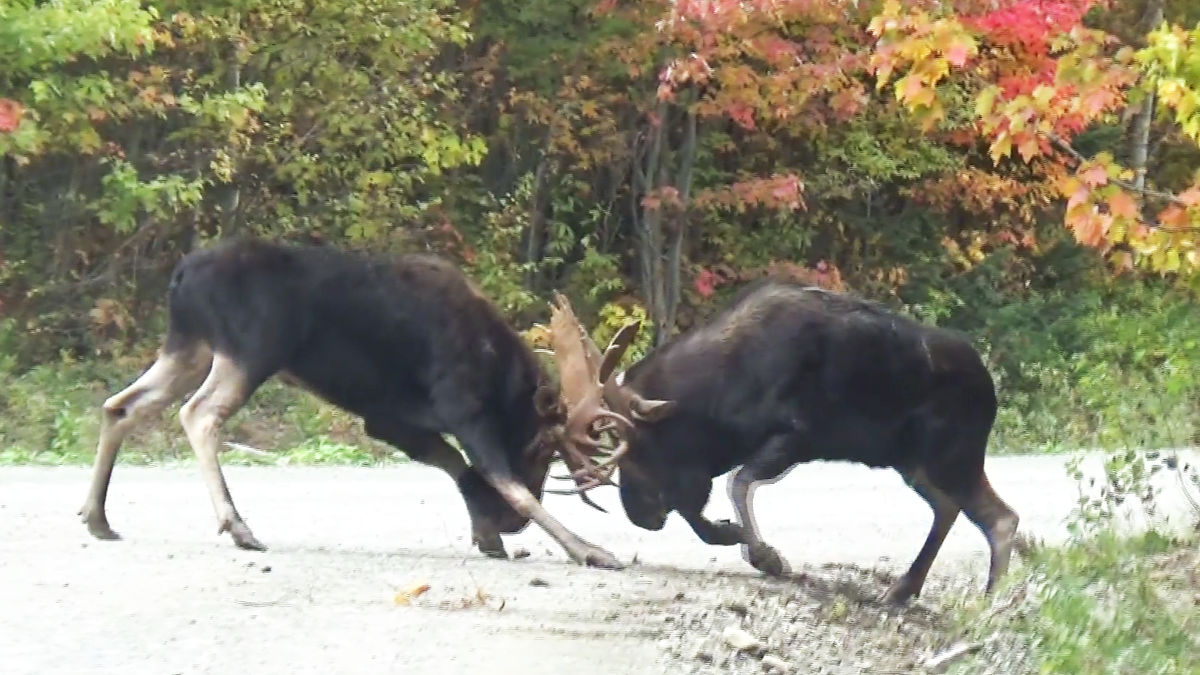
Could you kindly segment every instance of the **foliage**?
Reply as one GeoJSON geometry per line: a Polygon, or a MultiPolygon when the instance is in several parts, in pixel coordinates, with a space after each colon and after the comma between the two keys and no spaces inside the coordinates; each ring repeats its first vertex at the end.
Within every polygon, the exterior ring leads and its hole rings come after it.
{"type": "MultiPolygon", "coordinates": [[[[930,129],[945,118],[944,92],[957,90],[951,83],[967,87],[974,101],[974,121],[954,129],[965,139],[987,141],[992,162],[998,165],[1016,149],[1021,159],[1066,201],[1065,221],[1081,242],[1110,251],[1116,264],[1127,267],[1136,262],[1166,273],[1191,272],[1200,262],[1193,233],[1200,220],[1200,170],[1178,195],[1149,189],[1145,185],[1145,153],[1150,125],[1146,121],[1131,153],[1135,164],[1126,168],[1107,149],[1086,157],[1070,145],[1074,137],[1093,125],[1111,123],[1121,111],[1141,106],[1148,92],[1157,94],[1158,107],[1173,113],[1184,134],[1197,141],[1200,118],[1194,117],[1200,85],[1200,45],[1194,34],[1158,19],[1141,50],[1124,44],[1112,33],[1086,25],[1085,16],[1103,4],[1092,0],[1017,0],[977,11],[970,0],[938,6],[950,13],[936,18],[921,8],[903,10],[900,3],[890,0],[869,27],[880,43],[871,60],[881,88],[902,72],[892,85],[895,95],[930,129]],[[1143,202],[1152,197],[1166,204],[1151,214],[1143,202]]],[[[1162,2],[1157,2],[1157,16],[1162,17],[1162,2]]]]}
{"type": "MultiPolygon", "coordinates": [[[[1126,538],[1107,530],[1082,541],[1036,550],[1025,564],[1006,580],[996,598],[967,608],[961,620],[970,638],[995,644],[1015,643],[1015,651],[1031,653],[1037,673],[1191,673],[1200,668],[1200,646],[1194,637],[1200,626],[1200,611],[1193,600],[1195,589],[1194,567],[1198,563],[1194,540],[1177,540],[1152,532],[1126,538]]],[[[980,672],[1001,657],[988,651],[957,665],[951,672],[960,673],[980,672]]]]}
{"type": "MultiPolygon", "coordinates": [[[[114,364],[84,363],[68,361],[46,364],[17,375],[0,368],[0,464],[74,465],[91,463],[99,429],[100,404],[113,391],[127,384],[144,360],[130,359],[114,364]]],[[[395,449],[369,439],[355,420],[307,394],[276,384],[268,384],[226,425],[229,439],[269,452],[268,456],[232,449],[223,454],[222,463],[329,464],[373,464],[386,461],[407,461],[395,449]]],[[[192,461],[192,452],[177,421],[177,404],[165,413],[158,424],[149,424],[126,440],[118,461],[128,464],[192,461]]]]}
{"type": "MultiPolygon", "coordinates": [[[[708,316],[739,284],[768,274],[857,292],[976,337],[999,381],[1003,401],[995,442],[1002,450],[1192,443],[1196,375],[1190,295],[1132,273],[1115,280],[1074,239],[1188,280],[1190,257],[1191,199],[1200,153],[1193,137],[1197,11],[1194,4],[1173,0],[1028,0],[891,3],[557,0],[466,2],[384,0],[226,0],[202,5],[191,0],[20,0],[0,8],[0,374],[28,392],[39,379],[46,387],[11,411],[37,418],[40,431],[19,430],[24,451],[48,452],[60,411],[64,445],[89,445],[95,420],[69,424],[134,373],[164,329],[163,296],[170,270],[181,254],[214,238],[245,232],[375,251],[434,250],[457,260],[520,329],[545,319],[549,291],[566,292],[600,343],[630,314],[647,326],[629,359],[708,316]],[[1138,110],[1152,92],[1155,106],[1146,132],[1138,110]],[[1148,140],[1145,163],[1133,161],[1138,139],[1148,140]],[[83,393],[67,377],[104,385],[83,393]],[[1157,5],[1162,21],[1141,21],[1157,5]]],[[[311,436],[347,422],[276,396],[270,388],[259,409],[311,436]]]]}

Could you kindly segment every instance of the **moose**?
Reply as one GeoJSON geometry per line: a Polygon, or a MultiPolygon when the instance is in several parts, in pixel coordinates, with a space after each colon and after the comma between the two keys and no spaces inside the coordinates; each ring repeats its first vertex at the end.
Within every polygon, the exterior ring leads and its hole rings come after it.
{"type": "Polygon", "coordinates": [[[437,256],[415,253],[390,258],[361,255],[320,245],[296,245],[238,237],[186,254],[174,268],[168,287],[168,329],[156,360],[134,383],[103,402],[102,421],[90,489],[79,514],[92,536],[104,540],[120,539],[108,523],[105,503],[114,463],[123,440],[140,423],[160,415],[166,407],[193,391],[178,415],[208,489],[221,534],[229,532],[238,548],[265,550],[236,509],[218,461],[221,427],[265,381],[276,375],[363,419],[365,432],[454,478],[470,517],[473,544],[487,557],[507,558],[500,534],[521,531],[531,519],[562,545],[573,562],[616,570],[623,565],[609,552],[578,537],[547,512],[540,502],[547,473],[556,452],[577,475],[597,455],[590,428],[608,416],[599,404],[576,406],[567,413],[557,385],[546,375],[533,351],[458,268],[437,256]],[[442,433],[455,435],[470,462],[443,438],[442,433]]]}
{"type": "Polygon", "coordinates": [[[575,372],[570,388],[564,375],[563,395],[569,404],[589,409],[600,399],[608,409],[608,425],[620,443],[602,460],[585,457],[574,489],[583,493],[619,474],[619,494],[625,513],[634,524],[647,530],[661,530],[670,511],[678,512],[701,540],[710,545],[741,545],[743,558],[767,575],[785,576],[790,570],[777,551],[762,539],[753,514],[752,497],[757,484],[776,482],[798,464],[814,460],[855,461],[874,468],[892,467],[933,509],[933,523],[927,539],[908,571],[893,583],[882,599],[899,604],[919,595],[931,565],[960,510],[984,533],[991,555],[986,594],[1007,570],[1019,516],[995,494],[984,472],[985,450],[998,406],[993,382],[978,353],[962,335],[925,325],[856,296],[770,279],[748,285],[708,323],[676,336],[622,373],[614,372],[621,344],[628,344],[637,328],[621,332],[603,355],[591,341],[563,296],[557,296],[549,332],[561,369],[575,372]],[[713,478],[735,470],[727,485],[737,522],[707,520],[702,514],[710,496],[713,478]]]}

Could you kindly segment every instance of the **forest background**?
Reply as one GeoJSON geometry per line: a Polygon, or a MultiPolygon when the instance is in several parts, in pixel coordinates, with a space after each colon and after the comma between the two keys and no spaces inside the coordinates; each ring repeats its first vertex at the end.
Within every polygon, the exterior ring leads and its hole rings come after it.
{"type": "MultiPolygon", "coordinates": [[[[1200,445],[1200,312],[1200,4],[1190,0],[644,0],[1,0],[0,5],[0,464],[85,464],[92,458],[102,399],[130,382],[152,359],[164,329],[166,279],[182,254],[221,237],[250,234],[378,252],[435,251],[457,261],[532,341],[551,290],[565,291],[600,342],[632,316],[648,324],[628,359],[706,318],[741,284],[768,274],[859,293],[933,324],[966,331],[986,357],[1002,400],[991,453],[1106,449],[1106,484],[1080,499],[1069,546],[1023,549],[1024,571],[1008,580],[998,609],[979,599],[957,609],[966,633],[990,645],[1011,644],[1043,672],[1197,672],[1196,537],[1114,535],[1112,513],[1133,500],[1154,508],[1148,477],[1163,469],[1187,473],[1165,449],[1200,445]]],[[[364,437],[359,422],[299,391],[269,384],[226,427],[247,449],[229,451],[224,463],[379,463],[403,456],[364,437]]],[[[162,424],[127,445],[122,462],[185,461],[190,454],[176,424],[162,424]]],[[[965,669],[1003,662],[989,645],[965,669]]]]}

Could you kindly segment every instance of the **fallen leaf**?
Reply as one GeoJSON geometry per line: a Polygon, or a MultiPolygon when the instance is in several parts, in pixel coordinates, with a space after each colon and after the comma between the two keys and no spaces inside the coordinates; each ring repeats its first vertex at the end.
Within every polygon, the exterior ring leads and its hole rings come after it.
{"type": "Polygon", "coordinates": [[[412,600],[430,590],[430,585],[426,583],[419,583],[397,592],[394,597],[395,604],[407,606],[411,604],[412,600]]]}

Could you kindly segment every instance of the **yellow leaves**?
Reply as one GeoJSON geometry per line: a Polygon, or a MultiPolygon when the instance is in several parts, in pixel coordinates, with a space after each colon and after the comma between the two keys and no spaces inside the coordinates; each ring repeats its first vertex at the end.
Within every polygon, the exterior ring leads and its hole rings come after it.
{"type": "Polygon", "coordinates": [[[993,109],[997,97],[1000,92],[1000,88],[996,85],[990,85],[983,90],[978,96],[976,100],[975,112],[978,117],[986,117],[990,115],[993,109]]]}
{"type": "Polygon", "coordinates": [[[427,592],[431,588],[429,584],[425,583],[418,583],[397,591],[394,597],[394,601],[396,605],[407,606],[411,604],[412,600],[427,592]]]}
{"type": "Polygon", "coordinates": [[[1001,159],[1010,155],[1012,148],[1012,138],[1007,131],[1001,131],[993,141],[989,148],[989,154],[993,162],[998,164],[1001,159]]]}
{"type": "Polygon", "coordinates": [[[924,128],[928,131],[945,116],[944,107],[938,99],[937,86],[948,77],[952,67],[963,67],[978,51],[975,39],[955,17],[932,20],[925,11],[915,10],[902,16],[900,3],[893,1],[886,3],[881,13],[871,20],[868,31],[879,38],[879,43],[869,62],[876,78],[876,91],[883,89],[897,70],[907,64],[912,64],[909,72],[893,84],[896,99],[922,120],[924,128]]]}
{"type": "Polygon", "coordinates": [[[1053,87],[1046,85],[1038,85],[1034,90],[1033,95],[1033,99],[1037,104],[1043,108],[1048,107],[1056,91],[1053,87]]]}

